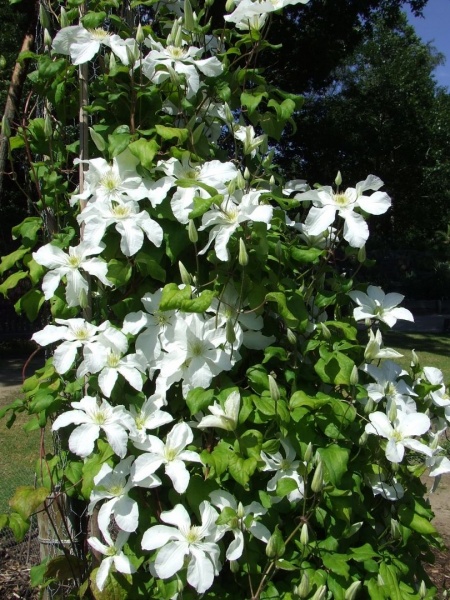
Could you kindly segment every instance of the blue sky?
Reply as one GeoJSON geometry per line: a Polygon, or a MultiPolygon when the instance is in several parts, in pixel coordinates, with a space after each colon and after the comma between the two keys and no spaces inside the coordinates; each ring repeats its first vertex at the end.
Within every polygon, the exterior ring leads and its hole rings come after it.
{"type": "Polygon", "coordinates": [[[450,0],[428,0],[428,3],[423,12],[425,18],[414,18],[408,10],[410,23],[414,26],[417,33],[425,42],[432,42],[439,52],[443,53],[447,58],[446,64],[437,68],[435,72],[436,79],[440,85],[445,86],[450,92],[450,0]]]}

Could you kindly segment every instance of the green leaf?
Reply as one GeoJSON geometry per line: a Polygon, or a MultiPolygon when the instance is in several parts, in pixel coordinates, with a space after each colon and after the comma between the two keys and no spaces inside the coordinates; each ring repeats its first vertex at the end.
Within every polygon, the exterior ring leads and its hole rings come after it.
{"type": "Polygon", "coordinates": [[[421,534],[437,536],[438,534],[433,524],[425,517],[421,516],[410,506],[405,504],[401,504],[398,509],[399,521],[404,525],[421,534]]]}
{"type": "Polygon", "coordinates": [[[114,452],[110,446],[101,440],[98,440],[97,444],[100,452],[92,455],[86,460],[83,466],[83,479],[81,491],[83,496],[86,500],[89,500],[91,492],[94,486],[93,480],[95,476],[99,471],[102,465],[114,455],[114,452]]]}
{"type": "Polygon", "coordinates": [[[23,540],[29,528],[29,523],[26,519],[25,521],[20,514],[13,512],[9,516],[8,525],[13,532],[15,539],[19,542],[23,540]]]}
{"type": "Polygon", "coordinates": [[[28,276],[26,272],[22,271],[17,272],[13,273],[0,285],[0,292],[4,298],[7,298],[8,292],[10,289],[14,289],[20,281],[28,276]]]}
{"type": "Polygon", "coordinates": [[[297,482],[293,479],[289,477],[283,477],[282,479],[278,480],[276,488],[276,495],[282,497],[286,497],[291,491],[298,490],[298,486],[297,482]]]}
{"type": "Polygon", "coordinates": [[[189,219],[194,219],[202,216],[213,204],[220,205],[223,200],[223,195],[219,194],[220,195],[215,195],[209,198],[205,198],[197,197],[194,198],[194,207],[192,211],[188,215],[189,219]]]}
{"type": "Polygon", "coordinates": [[[349,455],[350,453],[348,449],[335,444],[334,444],[324,448],[319,448],[318,451],[322,459],[325,469],[325,479],[330,481],[334,486],[338,486],[343,476],[347,471],[349,455]]]}
{"type": "Polygon", "coordinates": [[[8,255],[1,257],[0,268],[0,275],[1,275],[8,270],[15,267],[16,263],[22,259],[29,251],[28,249],[22,246],[16,250],[8,255]]]}
{"type": "Polygon", "coordinates": [[[269,396],[260,396],[252,395],[251,397],[256,408],[263,414],[267,416],[274,416],[276,413],[274,400],[269,396]]]}
{"type": "Polygon", "coordinates": [[[25,520],[31,516],[45,500],[50,492],[50,490],[44,487],[35,488],[32,486],[19,486],[16,490],[14,495],[9,502],[11,508],[21,516],[25,520]]]}
{"type": "Polygon", "coordinates": [[[322,397],[318,398],[309,396],[305,392],[301,390],[293,393],[289,402],[289,406],[291,410],[301,407],[307,407],[316,410],[327,404],[331,403],[334,400],[330,397],[322,397]]]}
{"type": "Polygon", "coordinates": [[[76,578],[81,580],[83,576],[85,565],[84,561],[82,559],[70,554],[56,556],[46,563],[46,567],[44,575],[45,579],[53,579],[62,582],[76,578]]]}
{"type": "Polygon", "coordinates": [[[138,269],[142,275],[151,277],[154,279],[163,283],[166,281],[166,271],[160,266],[161,259],[152,258],[146,251],[140,250],[135,256],[135,262],[138,269]]]}
{"type": "Polygon", "coordinates": [[[323,552],[322,555],[322,559],[324,566],[331,570],[334,574],[340,575],[344,577],[348,577],[349,573],[350,567],[348,563],[350,557],[346,554],[340,554],[333,552],[329,553],[323,552]]]}
{"type": "Polygon", "coordinates": [[[175,138],[177,139],[179,144],[184,143],[188,139],[189,135],[189,129],[179,128],[170,127],[158,124],[156,124],[155,128],[158,134],[164,140],[171,140],[175,138]]]}
{"type": "Polygon", "coordinates": [[[90,588],[95,600],[130,600],[130,590],[132,578],[128,574],[128,576],[110,570],[102,591],[99,590],[96,584],[96,579],[98,568],[91,570],[90,577],[90,588]]]}
{"type": "Polygon", "coordinates": [[[319,258],[323,255],[324,251],[316,248],[297,248],[293,246],[290,250],[290,253],[293,260],[300,263],[313,263],[317,262],[319,258]]]}
{"type": "Polygon", "coordinates": [[[397,574],[395,569],[392,565],[388,565],[383,562],[380,565],[380,574],[383,579],[387,591],[391,600],[405,600],[404,596],[403,596],[398,584],[397,574]]]}
{"type": "Polygon", "coordinates": [[[15,303],[14,307],[16,311],[20,314],[25,313],[28,320],[32,322],[36,320],[41,309],[45,301],[44,293],[37,289],[32,289],[27,292],[15,303]]]}
{"type": "Polygon", "coordinates": [[[24,244],[28,247],[32,246],[37,241],[38,237],[43,225],[42,218],[40,217],[27,217],[18,225],[12,228],[12,234],[15,239],[21,237],[24,244]]]}
{"type": "Polygon", "coordinates": [[[267,92],[263,91],[252,90],[252,92],[245,92],[241,93],[240,102],[241,100],[241,105],[247,107],[248,111],[248,115],[251,116],[255,111],[260,103],[264,99],[262,98],[267,98],[267,92]]]}
{"type": "Polygon", "coordinates": [[[337,351],[330,352],[321,346],[320,351],[321,357],[314,366],[316,372],[324,383],[328,383],[338,385],[350,385],[350,377],[355,364],[353,360],[345,354],[336,350],[337,351]]]}
{"type": "Polygon", "coordinates": [[[210,307],[212,301],[216,294],[211,290],[205,290],[197,297],[191,298],[192,290],[190,286],[186,286],[180,290],[177,284],[171,283],[166,285],[163,289],[159,308],[161,311],[174,310],[180,309],[184,312],[203,313],[210,307]]]}
{"type": "Polygon", "coordinates": [[[186,400],[187,405],[190,411],[190,414],[193,415],[201,411],[203,411],[212,403],[214,396],[214,390],[201,388],[198,387],[191,390],[188,393],[186,400]]]}
{"type": "Polygon", "coordinates": [[[109,155],[113,158],[118,155],[124,151],[128,148],[130,144],[131,136],[129,133],[116,133],[108,135],[108,149],[109,155]]]}
{"type": "Polygon", "coordinates": [[[55,402],[61,402],[54,396],[53,396],[46,391],[46,389],[43,389],[38,392],[34,398],[30,403],[29,407],[29,411],[34,414],[38,413],[50,407],[55,402]]]}
{"type": "Polygon", "coordinates": [[[132,275],[132,266],[128,263],[114,259],[109,261],[108,266],[107,277],[116,287],[120,287],[126,284],[130,279],[132,275]]]}
{"type": "Polygon", "coordinates": [[[212,477],[219,477],[227,470],[230,458],[232,455],[232,451],[228,443],[222,440],[215,447],[211,453],[206,450],[202,450],[201,457],[203,463],[213,468],[212,477]]]}
{"type": "Polygon", "coordinates": [[[154,163],[154,158],[160,148],[158,144],[155,139],[147,140],[141,137],[138,141],[133,142],[129,145],[129,149],[133,155],[137,157],[143,167],[149,170],[153,169],[154,163]]]}
{"type": "Polygon", "coordinates": [[[358,562],[363,562],[367,560],[372,559],[378,556],[378,553],[373,550],[372,546],[368,543],[367,543],[359,547],[354,548],[350,548],[352,554],[351,557],[354,560],[358,562]]]}
{"type": "Polygon", "coordinates": [[[98,12],[89,11],[82,17],[81,21],[83,25],[86,29],[96,29],[102,25],[107,16],[106,12],[102,11],[98,12]]]}
{"type": "Polygon", "coordinates": [[[331,399],[331,402],[324,406],[320,412],[316,414],[315,418],[321,430],[329,437],[335,439],[345,439],[344,432],[356,418],[356,410],[353,405],[350,404],[341,400],[331,399]]]}
{"type": "Polygon", "coordinates": [[[49,558],[48,556],[45,560],[38,565],[31,567],[30,572],[30,583],[31,587],[36,587],[44,584],[45,575],[47,564],[49,558]]]}
{"type": "Polygon", "coordinates": [[[234,480],[245,488],[247,488],[250,478],[256,470],[258,460],[252,457],[244,459],[237,454],[233,452],[230,457],[228,467],[230,475],[232,476],[234,480]]]}

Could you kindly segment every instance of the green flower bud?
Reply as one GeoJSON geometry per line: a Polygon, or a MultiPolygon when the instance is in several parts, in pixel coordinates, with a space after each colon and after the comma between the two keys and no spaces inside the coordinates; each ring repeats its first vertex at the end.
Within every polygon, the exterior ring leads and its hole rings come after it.
{"type": "Polygon", "coordinates": [[[193,243],[196,243],[198,240],[198,233],[193,220],[191,220],[193,219],[189,220],[188,229],[189,240],[193,243]]]}
{"type": "Polygon", "coordinates": [[[231,344],[234,344],[236,340],[235,328],[234,327],[233,319],[229,318],[226,323],[226,341],[231,344]]]}
{"type": "Polygon", "coordinates": [[[275,246],[275,255],[278,260],[281,261],[283,257],[283,252],[282,245],[280,240],[278,240],[275,246]]]}
{"type": "Polygon", "coordinates": [[[335,179],[335,185],[339,187],[342,183],[342,176],[340,171],[338,171],[338,172],[335,179]]]}
{"type": "Polygon", "coordinates": [[[321,585],[316,591],[311,600],[324,600],[325,596],[326,596],[327,588],[325,585],[321,585]]]}
{"type": "Polygon", "coordinates": [[[290,344],[295,345],[296,345],[297,341],[297,338],[294,332],[289,328],[287,328],[287,337],[290,344]]]}
{"type": "Polygon", "coordinates": [[[307,598],[310,592],[311,588],[309,577],[307,573],[305,572],[302,576],[300,583],[298,586],[296,586],[295,592],[298,597],[302,599],[307,598]]]}
{"type": "Polygon", "coordinates": [[[0,55],[0,71],[4,69],[5,68],[7,63],[5,57],[2,55],[0,55]]]}
{"type": "Polygon", "coordinates": [[[229,564],[230,568],[230,571],[235,574],[237,574],[238,573],[240,569],[239,562],[235,560],[231,560],[229,564]]]}
{"type": "Polygon", "coordinates": [[[391,422],[393,422],[397,419],[397,415],[398,413],[395,401],[392,401],[388,412],[388,416],[391,422]]]}
{"type": "Polygon", "coordinates": [[[52,45],[52,41],[53,41],[48,29],[44,29],[44,45],[48,48],[50,48],[52,45]]]}
{"type": "Polygon", "coordinates": [[[82,309],[86,309],[88,306],[88,299],[86,291],[83,289],[81,289],[79,295],[79,304],[82,309]]]}
{"type": "Polygon", "coordinates": [[[270,394],[273,401],[277,403],[280,398],[280,394],[278,386],[275,380],[272,375],[268,375],[269,388],[270,394]]]}
{"type": "Polygon", "coordinates": [[[355,599],[362,584],[362,582],[360,581],[354,581],[347,589],[344,596],[345,600],[353,600],[355,599]]]}
{"type": "Polygon", "coordinates": [[[241,237],[239,240],[239,257],[238,255],[239,264],[244,267],[248,264],[248,254],[245,245],[244,241],[241,237]]]}
{"type": "Polygon", "coordinates": [[[357,254],[357,259],[359,263],[364,263],[366,259],[366,251],[365,246],[360,247],[357,254]]]}
{"type": "Polygon", "coordinates": [[[244,178],[246,181],[250,180],[251,176],[250,172],[247,166],[244,171],[244,178]]]}
{"type": "Polygon", "coordinates": [[[232,12],[234,10],[235,6],[235,1],[233,0],[227,0],[225,6],[225,11],[228,13],[232,12]]]}
{"type": "Polygon", "coordinates": [[[400,539],[402,536],[400,528],[399,523],[396,519],[392,518],[391,519],[390,525],[391,531],[391,535],[394,540],[400,539]]]}
{"type": "Polygon", "coordinates": [[[223,108],[226,120],[228,123],[232,123],[234,122],[234,118],[228,103],[225,103],[223,108]]]}
{"type": "Polygon", "coordinates": [[[179,25],[174,41],[174,45],[179,48],[181,48],[183,41],[183,31],[181,25],[182,20],[181,17],[179,21],[179,25]]]}
{"type": "Polygon", "coordinates": [[[300,536],[300,542],[305,546],[307,546],[309,542],[309,535],[307,522],[302,525],[300,536]]]}
{"type": "Polygon", "coordinates": [[[189,31],[193,31],[195,27],[195,25],[193,15],[192,6],[189,0],[184,0],[184,24],[185,28],[189,31]]]}
{"type": "Polygon", "coordinates": [[[331,337],[331,333],[329,329],[325,323],[321,323],[320,325],[320,329],[324,338],[324,339],[329,340],[331,337]]]}
{"type": "Polygon", "coordinates": [[[278,526],[276,526],[274,531],[269,540],[266,546],[266,555],[270,558],[278,558],[282,557],[285,551],[285,545],[280,531],[278,526]]]}
{"type": "Polygon", "coordinates": [[[5,137],[9,139],[11,136],[11,130],[10,126],[9,121],[6,115],[3,115],[2,122],[2,133],[5,137]]]}
{"type": "Polygon", "coordinates": [[[103,137],[91,127],[89,127],[89,130],[90,136],[96,147],[100,152],[104,151],[106,147],[106,143],[103,137]]]}
{"type": "Polygon", "coordinates": [[[275,183],[275,179],[274,175],[271,175],[269,180],[269,184],[272,186],[274,186],[276,182],[275,183]]]}
{"type": "Polygon", "coordinates": [[[232,195],[235,193],[237,185],[236,179],[232,180],[227,184],[227,189],[229,194],[232,195]]]}
{"type": "Polygon", "coordinates": [[[183,284],[188,285],[192,284],[192,278],[191,276],[186,269],[181,261],[178,262],[178,263],[181,279],[183,284]]]}
{"type": "Polygon", "coordinates": [[[144,42],[145,38],[145,36],[141,23],[139,23],[136,33],[136,42],[140,45],[144,42]]]}
{"type": "Polygon", "coordinates": [[[61,28],[64,28],[68,26],[69,24],[66,11],[64,8],[65,7],[61,7],[60,12],[60,20],[59,18],[61,28]]]}
{"type": "Polygon", "coordinates": [[[44,29],[49,29],[51,25],[49,16],[47,12],[47,11],[42,3],[40,3],[39,8],[39,20],[41,24],[44,29]]]}
{"type": "Polygon", "coordinates": [[[304,461],[307,463],[308,463],[312,460],[313,454],[313,447],[311,442],[309,442],[307,447],[305,451],[304,457],[304,461]]]}
{"type": "Polygon", "coordinates": [[[237,515],[239,519],[243,519],[245,516],[245,510],[243,505],[242,502],[239,502],[238,504],[237,511],[237,515]]]}
{"type": "Polygon", "coordinates": [[[427,594],[427,588],[425,583],[422,579],[419,589],[419,595],[421,598],[425,598],[427,594]]]}
{"type": "Polygon", "coordinates": [[[367,415],[373,412],[373,411],[375,407],[375,403],[373,399],[371,398],[370,397],[364,407],[364,413],[367,415]]]}
{"type": "Polygon", "coordinates": [[[235,180],[237,189],[243,190],[246,186],[246,183],[244,178],[241,172],[239,171],[237,176],[235,180]]]}
{"type": "Polygon", "coordinates": [[[322,460],[319,458],[313,477],[312,483],[311,484],[311,488],[314,493],[317,493],[321,491],[323,487],[323,467],[322,460]]]}
{"type": "Polygon", "coordinates": [[[116,66],[116,62],[115,55],[112,53],[110,53],[109,56],[109,70],[111,71],[115,70],[116,66]]]}
{"type": "Polygon", "coordinates": [[[350,385],[354,386],[358,384],[359,378],[358,370],[356,366],[357,365],[354,365],[351,372],[350,377],[350,385]]]}
{"type": "Polygon", "coordinates": [[[420,361],[418,356],[414,349],[412,349],[411,353],[412,355],[411,366],[416,368],[420,367],[420,361]]]}
{"type": "Polygon", "coordinates": [[[52,122],[50,117],[47,112],[45,116],[44,121],[44,133],[46,138],[48,139],[52,138],[53,134],[52,122]]]}

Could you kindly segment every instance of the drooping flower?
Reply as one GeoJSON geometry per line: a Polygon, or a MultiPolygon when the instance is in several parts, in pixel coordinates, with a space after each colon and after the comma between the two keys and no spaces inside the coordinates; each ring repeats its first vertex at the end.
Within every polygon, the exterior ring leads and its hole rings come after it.
{"type": "Polygon", "coordinates": [[[177,504],[171,511],[162,512],[160,517],[163,522],[174,526],[162,525],[157,525],[150,528],[144,533],[142,541],[142,549],[151,551],[159,548],[153,568],[160,579],[168,579],[181,570],[187,561],[187,582],[200,594],[206,592],[212,585],[221,568],[219,560],[220,550],[215,540],[217,532],[217,526],[215,525],[218,515],[209,502],[204,501],[200,504],[201,526],[191,525],[191,520],[187,511],[181,504],[177,504]]]}
{"type": "Polygon", "coordinates": [[[155,472],[160,466],[164,465],[166,474],[171,480],[175,490],[180,494],[184,493],[189,485],[190,475],[184,461],[201,463],[200,457],[196,452],[184,449],[193,441],[193,434],[191,429],[186,423],[182,422],[175,425],[167,436],[165,444],[159,437],[148,435],[143,443],[135,441],[133,442],[135,446],[146,452],[137,458],[134,467],[134,481],[139,482],[155,472]]]}
{"type": "Polygon", "coordinates": [[[294,448],[288,440],[280,440],[286,456],[284,458],[280,451],[273,454],[267,454],[261,451],[261,458],[265,465],[261,471],[274,471],[275,475],[270,480],[267,485],[267,489],[270,493],[276,491],[278,482],[286,478],[292,479],[297,483],[297,488],[290,492],[287,496],[288,500],[293,503],[302,499],[304,495],[304,482],[299,472],[300,460],[296,460],[296,454],[294,448]]]}
{"type": "Polygon", "coordinates": [[[76,425],[69,438],[69,447],[72,452],[83,458],[88,456],[94,451],[94,444],[102,429],[112,449],[120,458],[124,458],[127,450],[128,435],[127,431],[133,428],[134,422],[123,406],[112,407],[106,400],[102,400],[99,406],[96,397],[86,396],[78,402],[72,402],[71,406],[75,409],[63,413],[53,422],[52,431],[71,425],[76,425]]]}
{"type": "Polygon", "coordinates": [[[391,293],[385,294],[381,288],[377,286],[369,285],[367,289],[367,293],[360,291],[354,290],[348,293],[351,298],[358,306],[354,309],[353,314],[356,321],[368,319],[375,319],[386,323],[389,327],[393,327],[398,319],[414,321],[414,317],[409,310],[397,305],[404,299],[403,295],[396,293],[391,293]]]}
{"type": "Polygon", "coordinates": [[[370,175],[363,181],[358,183],[355,188],[347,188],[345,192],[339,192],[335,193],[331,187],[325,186],[315,190],[310,190],[295,196],[299,200],[308,200],[313,202],[313,206],[310,210],[305,222],[306,231],[311,235],[318,235],[327,229],[334,222],[336,213],[344,219],[344,238],[353,247],[360,248],[364,246],[369,236],[368,226],[362,215],[356,212],[355,208],[361,209],[365,212],[374,215],[384,214],[390,208],[391,200],[386,193],[377,191],[384,183],[377,177],[370,175]],[[366,190],[375,190],[371,197],[363,195],[366,190]]]}
{"type": "Polygon", "coordinates": [[[370,423],[365,426],[366,433],[385,438],[388,440],[385,452],[387,459],[394,463],[400,463],[403,459],[406,447],[431,457],[432,453],[430,448],[412,437],[422,435],[428,431],[431,425],[429,417],[422,413],[410,413],[406,414],[399,411],[396,419],[391,423],[387,415],[379,411],[369,414],[370,423]]]}
{"type": "Polygon", "coordinates": [[[241,401],[239,392],[234,391],[228,396],[224,403],[224,409],[216,402],[211,406],[207,407],[212,414],[202,418],[198,425],[199,429],[213,427],[221,428],[229,431],[233,431],[237,428],[241,401]]]}
{"type": "MultiPolygon", "coordinates": [[[[100,501],[107,500],[102,505],[98,514],[98,521],[100,529],[104,531],[108,530],[111,515],[114,515],[115,520],[120,529],[127,532],[135,532],[138,526],[139,514],[138,504],[135,499],[129,497],[128,492],[134,487],[138,485],[133,479],[133,469],[132,464],[134,457],[128,456],[113,468],[107,464],[103,464],[99,472],[94,478],[94,487],[91,493],[88,509],[88,514],[92,514],[94,508],[100,501]]],[[[139,483],[140,487],[152,488],[161,485],[161,481],[157,476],[151,475],[139,483]]]]}
{"type": "Polygon", "coordinates": [[[268,205],[259,204],[259,198],[262,192],[253,190],[245,194],[240,191],[236,191],[234,195],[230,196],[217,207],[210,210],[205,213],[202,218],[202,225],[198,230],[205,230],[211,228],[209,235],[209,240],[207,244],[198,254],[205,254],[214,241],[216,256],[223,261],[228,261],[230,257],[227,247],[229,241],[231,237],[241,224],[249,221],[266,223],[269,229],[273,213],[272,207],[268,205]]]}
{"type": "Polygon", "coordinates": [[[220,525],[222,535],[228,531],[233,533],[234,539],[228,547],[226,553],[227,560],[238,560],[242,555],[244,547],[244,532],[248,532],[258,539],[266,543],[268,542],[271,534],[265,525],[256,520],[257,517],[266,514],[267,510],[259,502],[253,502],[245,507],[232,496],[229,492],[222,490],[216,490],[210,493],[211,503],[222,511],[227,508],[227,523],[220,525]]]}
{"type": "Polygon", "coordinates": [[[45,299],[48,300],[52,298],[62,278],[66,279],[66,299],[69,307],[79,306],[87,296],[89,288],[88,282],[81,272],[84,271],[99,279],[104,286],[112,286],[107,277],[108,264],[100,258],[87,258],[102,252],[105,247],[104,244],[93,245],[87,242],[81,242],[77,247],[69,247],[68,254],[58,247],[51,243],[41,247],[38,251],[33,253],[33,257],[37,263],[49,269],[44,277],[42,285],[45,299]]]}
{"type": "Polygon", "coordinates": [[[382,334],[378,328],[375,335],[371,328],[369,331],[369,340],[367,345],[365,349],[364,356],[365,360],[369,362],[378,359],[389,359],[402,357],[403,355],[391,348],[383,347],[382,334]]]}
{"type": "Polygon", "coordinates": [[[398,410],[406,413],[418,411],[416,405],[414,398],[417,395],[409,385],[400,377],[406,373],[398,364],[390,360],[385,360],[379,367],[372,364],[368,364],[364,365],[363,370],[369,374],[374,379],[376,383],[371,383],[365,386],[369,397],[376,403],[380,402],[384,397],[387,402],[387,413],[394,404],[398,410]]]}
{"type": "Polygon", "coordinates": [[[130,534],[120,530],[114,542],[107,530],[103,530],[102,533],[108,545],[104,545],[101,541],[94,537],[88,538],[88,542],[93,549],[105,556],[101,563],[96,575],[96,585],[101,592],[104,587],[112,566],[114,566],[119,573],[130,574],[137,572],[135,568],[130,561],[130,560],[124,553],[122,549],[128,539],[130,534]]]}

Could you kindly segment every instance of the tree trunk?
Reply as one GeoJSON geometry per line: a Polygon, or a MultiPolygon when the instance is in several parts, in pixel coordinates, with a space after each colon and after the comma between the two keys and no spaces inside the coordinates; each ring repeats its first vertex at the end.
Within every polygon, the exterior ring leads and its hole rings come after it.
{"type": "MultiPolygon", "coordinates": [[[[18,113],[23,86],[27,72],[29,60],[21,62],[17,61],[14,68],[11,79],[4,111],[4,116],[11,124],[18,113]]],[[[38,20],[39,8],[39,0],[37,0],[33,3],[30,2],[28,14],[29,18],[29,24],[24,36],[20,52],[31,51],[33,47],[35,39],[35,33],[38,20]]],[[[0,134],[0,205],[2,197],[4,176],[7,163],[8,151],[8,139],[4,136],[2,131],[0,134]]]]}

